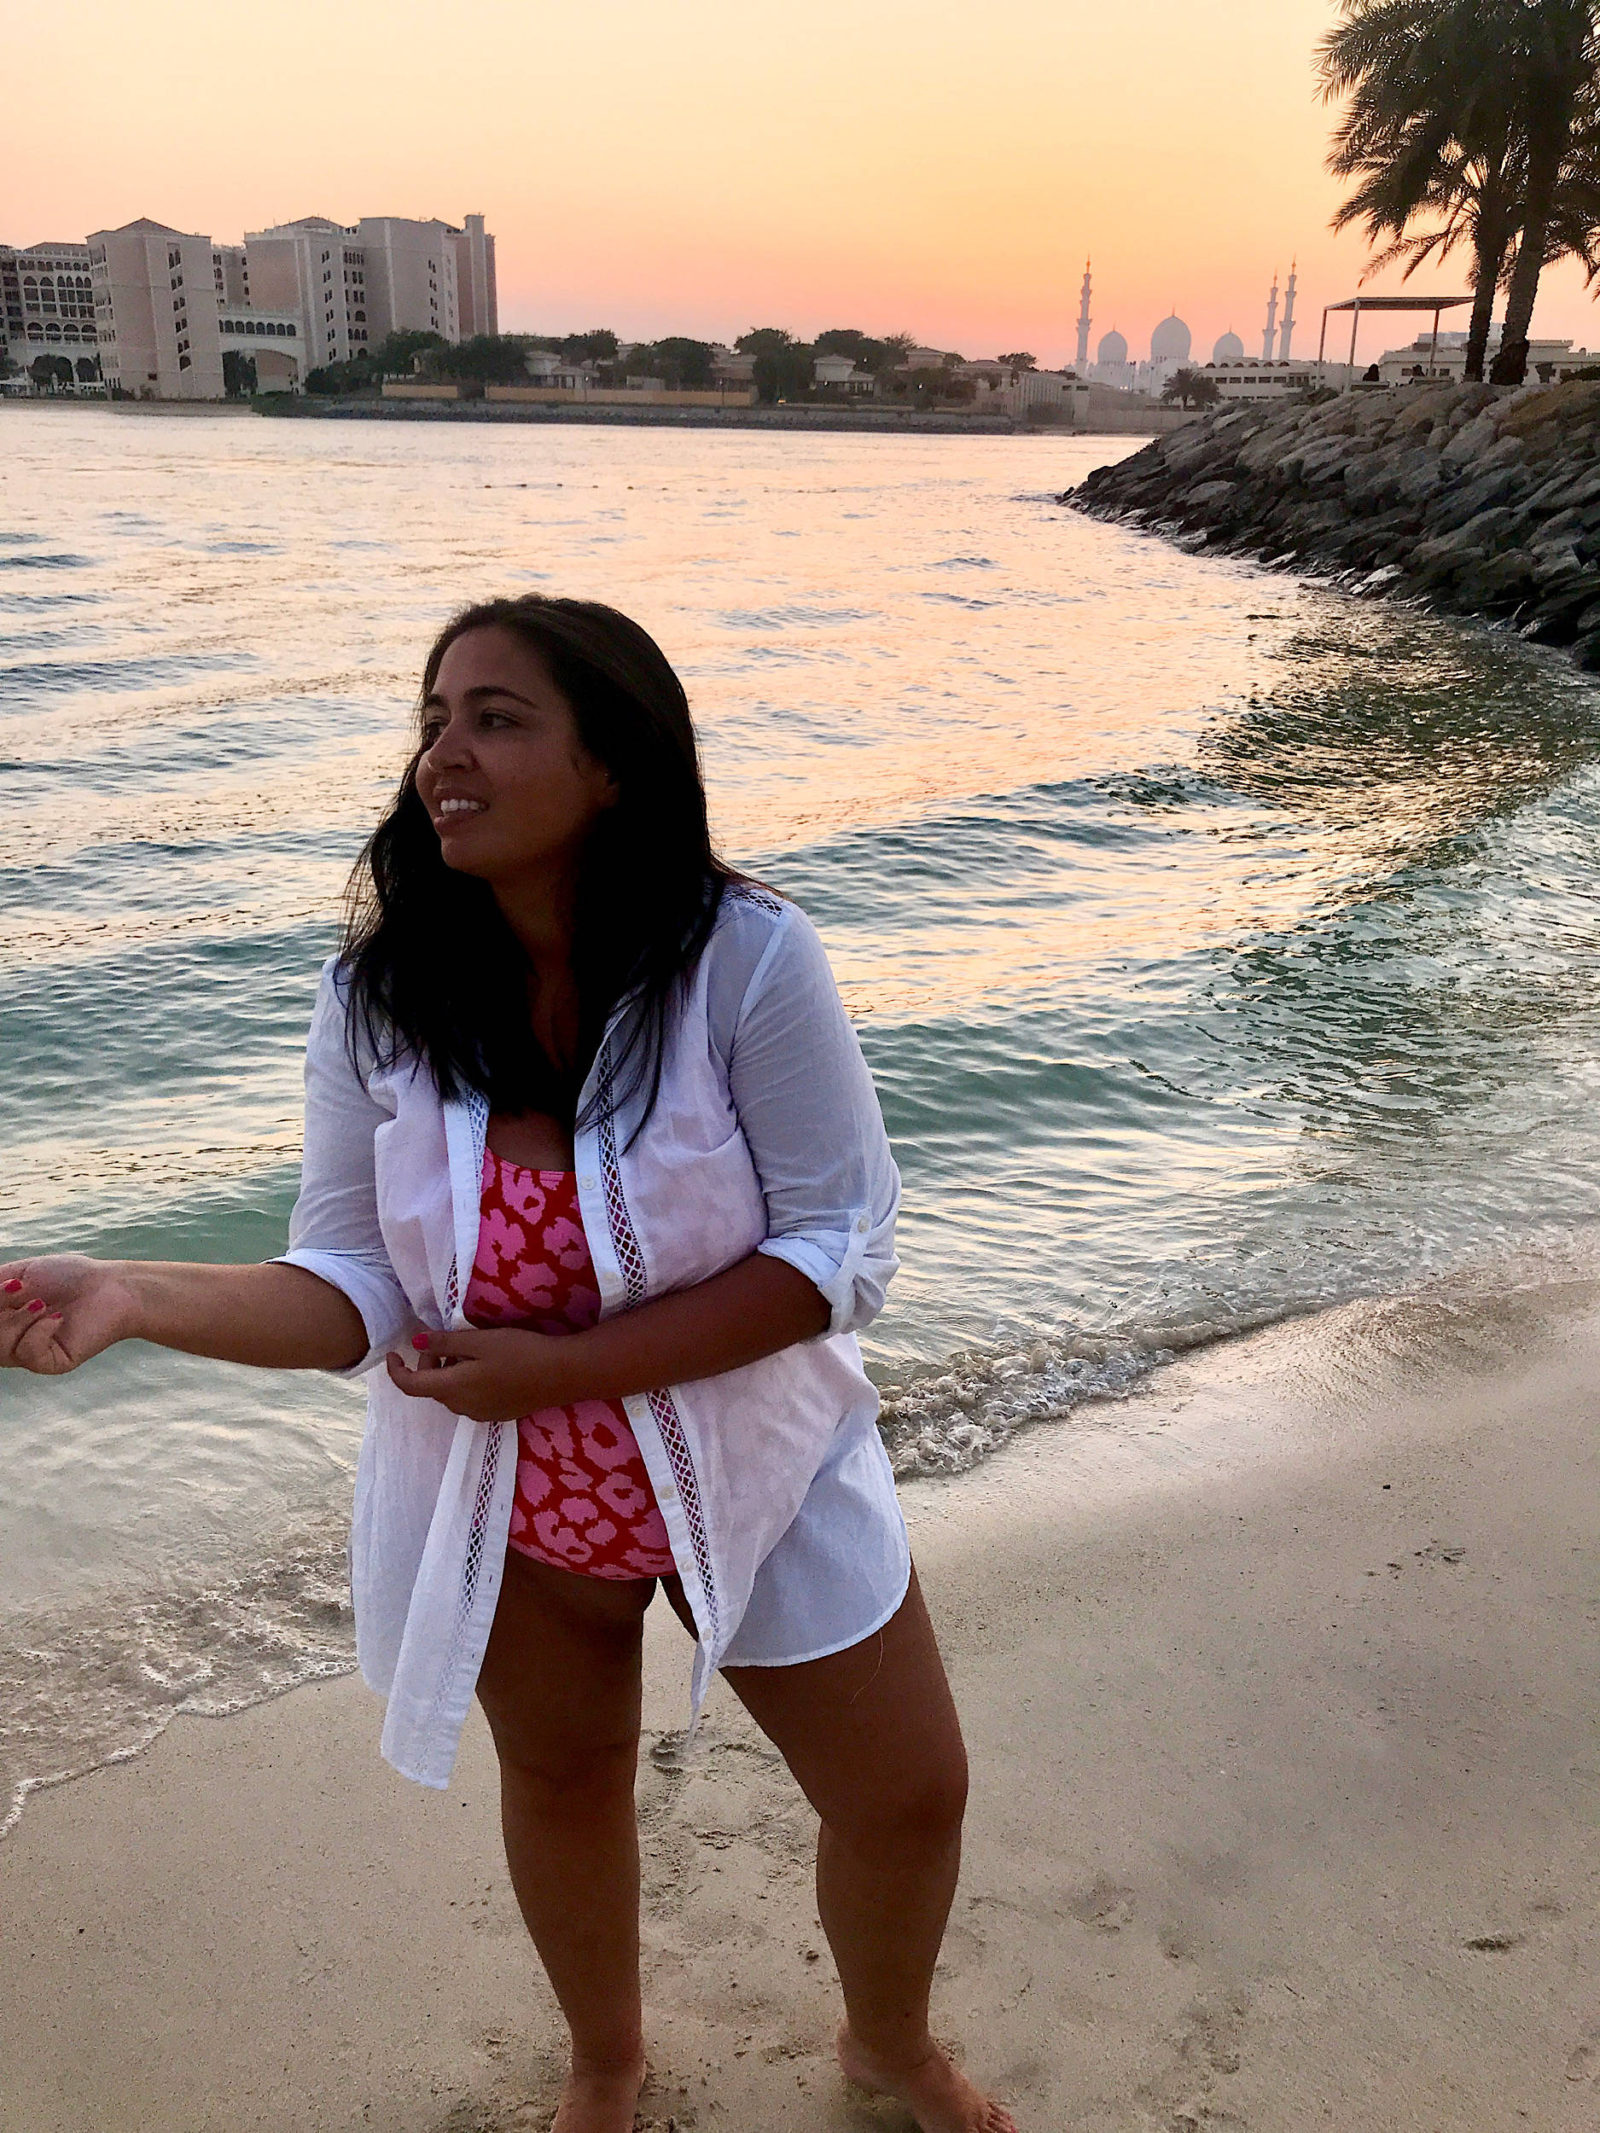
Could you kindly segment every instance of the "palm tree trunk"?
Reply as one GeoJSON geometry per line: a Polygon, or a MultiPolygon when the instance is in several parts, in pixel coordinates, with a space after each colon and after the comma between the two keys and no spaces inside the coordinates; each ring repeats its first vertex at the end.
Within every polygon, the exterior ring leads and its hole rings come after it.
{"type": "Polygon", "coordinates": [[[1595,12],[1595,0],[1546,0],[1535,16],[1548,15],[1552,20],[1530,24],[1537,39],[1522,89],[1522,124],[1526,130],[1527,158],[1520,240],[1508,292],[1501,347],[1491,373],[1495,383],[1522,384],[1526,373],[1529,329],[1545,256],[1548,233],[1564,161],[1571,147],[1585,51],[1595,12]]]}
{"type": "Polygon", "coordinates": [[[1555,189],[1555,171],[1551,171],[1551,179],[1536,191],[1531,174],[1521,240],[1517,246],[1517,263],[1510,271],[1510,287],[1506,292],[1506,324],[1500,328],[1500,351],[1489,374],[1497,386],[1519,386],[1527,374],[1527,330],[1534,321],[1534,300],[1538,294],[1538,278],[1545,269],[1545,237],[1551,221],[1551,195],[1555,189]]]}
{"type": "Polygon", "coordinates": [[[1529,329],[1545,257],[1546,238],[1560,166],[1570,128],[1564,128],[1559,146],[1543,143],[1530,160],[1528,185],[1516,259],[1509,287],[1500,349],[1492,368],[1493,383],[1521,385],[1526,375],[1529,329]]]}
{"type": "Polygon", "coordinates": [[[1503,182],[1498,173],[1492,173],[1485,179],[1474,236],[1474,299],[1466,352],[1464,376],[1469,382],[1482,382],[1493,308],[1505,262],[1511,232],[1503,182]]]}

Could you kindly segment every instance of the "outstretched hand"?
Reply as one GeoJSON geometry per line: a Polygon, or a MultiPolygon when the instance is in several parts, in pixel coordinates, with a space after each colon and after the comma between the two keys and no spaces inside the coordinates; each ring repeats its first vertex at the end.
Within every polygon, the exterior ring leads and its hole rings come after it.
{"type": "Polygon", "coordinates": [[[385,1363],[391,1382],[408,1396],[435,1400],[455,1414],[481,1422],[514,1420],[545,1407],[568,1404],[588,1394],[575,1382],[573,1337],[550,1337],[523,1329],[503,1328],[446,1330],[419,1329],[410,1342],[419,1359],[414,1369],[391,1353],[385,1363]]]}
{"type": "Polygon", "coordinates": [[[138,1312],[133,1290],[115,1264],[76,1254],[61,1254],[0,1265],[0,1367],[16,1367],[47,1375],[64,1374],[119,1340],[136,1333],[138,1312]]]}

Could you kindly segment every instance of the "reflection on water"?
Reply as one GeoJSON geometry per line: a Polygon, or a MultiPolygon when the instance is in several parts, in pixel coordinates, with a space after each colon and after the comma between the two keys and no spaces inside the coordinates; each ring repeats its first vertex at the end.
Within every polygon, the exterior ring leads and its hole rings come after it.
{"type": "MultiPolygon", "coordinates": [[[[1600,709],[1595,683],[1536,648],[1166,546],[1051,503],[1120,440],[902,438],[160,419],[0,408],[0,767],[21,803],[0,816],[8,1151],[0,1208],[10,1239],[161,1256],[262,1257],[277,1247],[294,1190],[302,1029],[345,873],[398,768],[421,651],[453,606],[489,592],[541,587],[615,600],[654,630],[686,676],[701,727],[717,831],[730,855],[796,896],[821,924],[878,1079],[906,1182],[902,1275],[870,1346],[905,1463],[961,1463],[1007,1427],[1127,1381],[1159,1349],[1468,1261],[1559,1245],[1597,1217],[1595,865],[1600,709]]],[[[3,1384],[0,1600],[58,1596],[90,1579],[235,1573],[239,1549],[316,1528],[346,1486],[358,1415],[348,1387],[232,1372],[130,1349],[64,1385],[3,1384]]]]}
{"type": "Polygon", "coordinates": [[[1487,815],[1509,811],[1595,755],[1596,707],[1591,683],[1553,663],[1532,670],[1526,646],[1500,635],[1440,631],[1432,621],[1348,603],[1339,617],[1319,618],[1319,627],[1289,634],[1275,651],[1268,688],[1200,736],[1200,765],[1231,789],[1344,835],[1351,857],[1362,852],[1364,831],[1379,853],[1406,854],[1470,828],[1487,815]]]}

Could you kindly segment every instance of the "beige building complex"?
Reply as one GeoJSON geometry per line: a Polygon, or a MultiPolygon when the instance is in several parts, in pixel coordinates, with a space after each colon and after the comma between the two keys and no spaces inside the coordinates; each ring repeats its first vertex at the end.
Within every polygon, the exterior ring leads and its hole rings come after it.
{"type": "Polygon", "coordinates": [[[45,242],[24,248],[0,247],[0,350],[22,369],[42,354],[70,359],[80,380],[95,376],[98,347],[91,282],[89,250],[86,244],[45,242]]]}
{"type": "Polygon", "coordinates": [[[451,343],[498,330],[494,240],[476,213],[460,229],[442,222],[371,216],[347,227],[316,216],[246,235],[244,247],[252,299],[257,303],[295,312],[305,321],[308,367],[350,359],[399,331],[432,331],[451,343]]]}
{"type": "Polygon", "coordinates": [[[298,389],[311,369],[367,353],[395,331],[432,331],[449,343],[498,330],[494,239],[477,213],[459,227],[437,220],[374,216],[346,226],[317,216],[247,234],[242,244],[226,245],[146,219],[92,234],[85,245],[0,249],[0,311],[7,355],[23,365],[40,351],[96,358],[109,390],[137,398],[205,400],[225,398],[229,353],[253,362],[257,389],[298,389]]]}

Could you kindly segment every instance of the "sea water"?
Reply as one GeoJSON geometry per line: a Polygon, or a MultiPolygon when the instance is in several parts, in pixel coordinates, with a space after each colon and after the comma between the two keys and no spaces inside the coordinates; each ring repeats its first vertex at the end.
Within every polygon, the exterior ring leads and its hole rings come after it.
{"type": "MultiPolygon", "coordinates": [[[[905,1184],[901,1273],[866,1345],[900,1472],[961,1471],[1016,1430],[1116,1426],[1115,1398],[1170,1353],[1340,1300],[1454,1275],[1493,1280],[1585,1253],[1600,1212],[1596,822],[1600,815],[1600,687],[1540,648],[1078,517],[1054,499],[1128,441],[317,421],[0,406],[0,1118],[0,1258],[59,1248],[170,1259],[254,1260],[280,1249],[297,1179],[302,1034],[348,871],[406,756],[421,655],[454,607],[487,594],[538,589],[614,601],[652,629],[685,678],[700,727],[717,836],[729,857],[798,900],[821,928],[878,1084],[905,1184]]],[[[318,1376],[246,1371],[132,1345],[61,1381],[0,1377],[0,1818],[28,1786],[138,1746],[176,1709],[219,1710],[351,1661],[342,1540],[360,1428],[360,1388],[318,1376]]]]}

